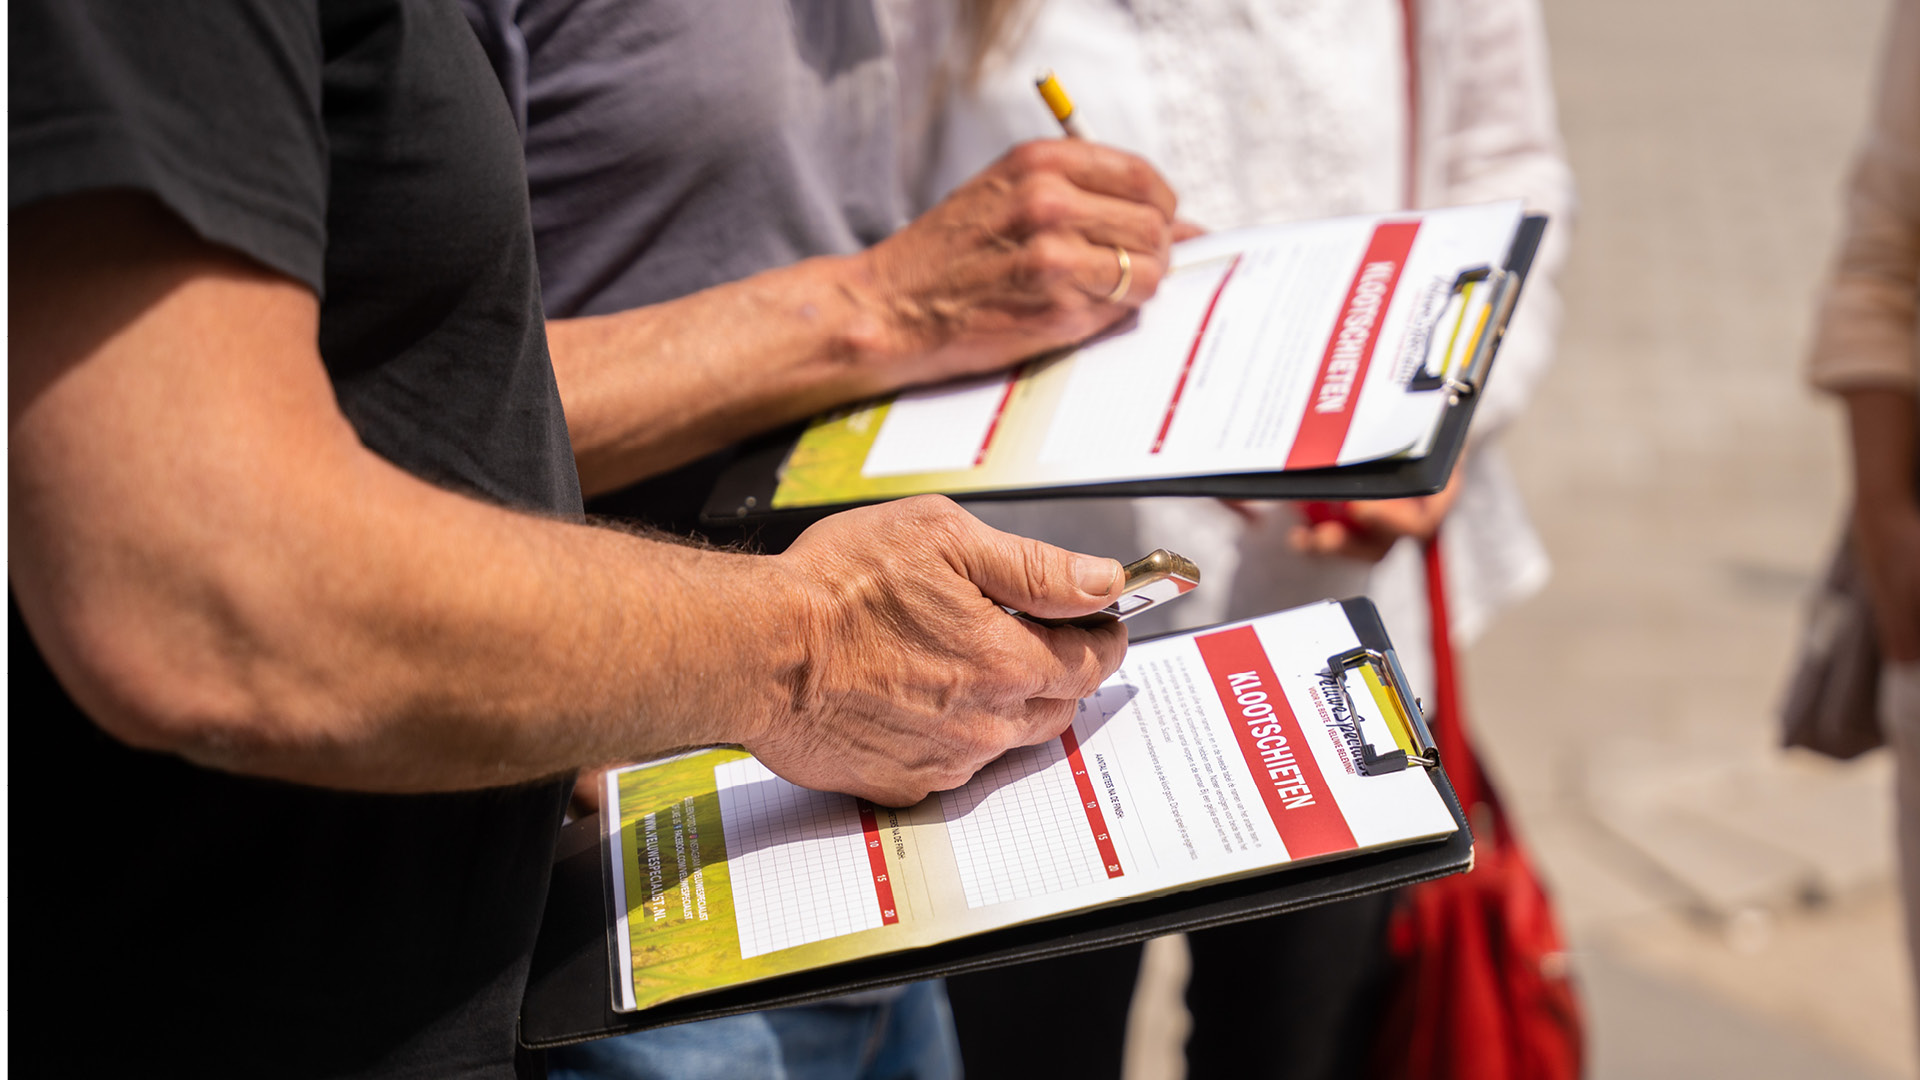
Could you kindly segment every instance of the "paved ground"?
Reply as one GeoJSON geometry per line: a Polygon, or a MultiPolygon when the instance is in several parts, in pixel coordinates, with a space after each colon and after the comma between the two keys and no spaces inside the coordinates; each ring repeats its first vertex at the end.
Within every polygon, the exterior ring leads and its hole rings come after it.
{"type": "Polygon", "coordinates": [[[1594,1077],[1913,1077],[1915,1037],[1894,893],[1886,761],[1841,765],[1776,751],[1773,715],[1806,593],[1830,543],[1844,484],[1837,415],[1804,393],[1799,378],[1813,295],[1833,242],[1847,157],[1864,116],[1883,0],[1547,0],[1562,116],[1582,194],[1560,367],[1509,445],[1557,567],[1546,593],[1504,619],[1472,653],[1468,685],[1492,759],[1561,903],[1581,957],[1594,1033],[1594,1077]]]}
{"type": "MultiPolygon", "coordinates": [[[[1589,1018],[1593,1080],[1716,1078],[1863,1080],[1915,1077],[1915,1033],[1892,870],[1888,763],[1874,755],[1849,766],[1775,750],[1774,714],[1805,596],[1832,540],[1844,481],[1837,414],[1802,390],[1799,373],[1814,295],[1838,226],[1841,180],[1865,112],[1884,0],[1546,0],[1563,121],[1581,191],[1560,367],[1508,445],[1557,566],[1546,593],[1503,619],[1469,657],[1468,689],[1486,751],[1559,902],[1577,953],[1589,1018]]],[[[1177,996],[1185,953],[1174,939],[1155,943],[1137,999],[1127,1073],[1135,1080],[1177,1077],[1186,1021],[1177,996]]]]}

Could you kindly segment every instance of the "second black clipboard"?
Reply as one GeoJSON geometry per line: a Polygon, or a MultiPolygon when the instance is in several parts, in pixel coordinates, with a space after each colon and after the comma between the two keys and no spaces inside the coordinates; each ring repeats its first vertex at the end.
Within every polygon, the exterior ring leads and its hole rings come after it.
{"type": "MultiPolygon", "coordinates": [[[[1445,773],[1436,761],[1429,772],[1458,829],[1442,839],[1277,869],[1260,875],[1005,928],[939,944],[841,964],[672,1001],[636,1012],[614,1011],[609,929],[613,916],[599,823],[593,816],[563,828],[521,1014],[519,1041],[533,1049],[550,1048],[665,1026],[823,1000],[854,992],[1040,960],[1290,912],[1410,885],[1470,869],[1474,844],[1468,823],[1445,773]]],[[[1392,647],[1370,601],[1355,599],[1341,602],[1363,648],[1389,653],[1392,647]]]]}
{"type": "MultiPolygon", "coordinates": [[[[1493,326],[1495,332],[1477,377],[1450,387],[1451,401],[1428,453],[1416,458],[1393,458],[1334,468],[1171,478],[973,493],[955,496],[963,501],[987,501],[1072,498],[1179,496],[1258,499],[1347,500],[1402,498],[1436,493],[1446,485],[1465,446],[1469,427],[1492,371],[1506,327],[1504,317],[1493,326]]],[[[861,504],[851,503],[784,510],[771,509],[780,471],[805,425],[787,427],[742,445],[720,476],[701,513],[702,522],[712,527],[775,521],[805,522],[861,504]]],[[[1522,218],[1502,268],[1513,277],[1505,308],[1510,312],[1523,290],[1547,226],[1547,217],[1536,214],[1522,218]]]]}

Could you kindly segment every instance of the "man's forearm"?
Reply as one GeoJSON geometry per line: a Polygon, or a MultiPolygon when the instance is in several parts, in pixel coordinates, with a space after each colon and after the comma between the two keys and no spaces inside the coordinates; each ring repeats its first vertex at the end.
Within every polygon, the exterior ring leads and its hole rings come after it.
{"type": "Polygon", "coordinates": [[[740,742],[791,781],[903,805],[959,783],[1003,751],[1055,735],[1125,651],[1121,626],[1045,628],[1007,615],[1002,604],[1052,619],[1085,615],[1116,601],[1120,565],[991,531],[947,501],[928,497],[842,514],[817,525],[777,558],[708,551],[515,512],[431,486],[369,450],[339,408],[317,345],[321,310],[312,290],[198,237],[148,197],[110,193],[57,200],[15,215],[9,252],[15,266],[9,365],[9,577],[33,641],[82,710],[121,741],[224,769],[328,787],[407,792],[504,785],[702,743],[740,742]]]}
{"type": "MultiPolygon", "coordinates": [[[[643,759],[680,746],[746,740],[788,701],[801,664],[794,588],[766,558],[697,550],[606,530],[524,516],[431,488],[363,451],[336,476],[308,473],[282,490],[252,490],[145,517],[137,535],[88,545],[100,566],[55,606],[35,584],[21,583],[21,600],[51,662],[87,710],[122,739],[214,767],[322,786],[394,791],[448,790],[525,781],[595,762],[643,759]],[[217,519],[220,528],[200,531],[188,517],[217,519]]],[[[57,563],[39,528],[75,524],[40,505],[15,503],[15,553],[57,563]]]]}
{"type": "Polygon", "coordinates": [[[336,557],[293,572],[289,595],[257,598],[265,615],[251,640],[280,652],[258,656],[256,666],[290,681],[262,686],[251,715],[234,716],[234,730],[261,734],[253,744],[203,741],[182,751],[208,765],[328,786],[429,790],[510,783],[594,763],[641,760],[685,746],[747,741],[784,709],[804,668],[799,588],[767,558],[701,550],[597,528],[527,517],[436,491],[419,491],[413,479],[375,460],[362,466],[387,475],[360,487],[317,527],[336,557]],[[386,496],[382,510],[368,513],[376,491],[386,496]],[[343,725],[334,708],[364,722],[343,725]]]}
{"type": "Polygon", "coordinates": [[[318,306],[311,292],[198,240],[147,199],[99,195],[16,216],[11,256],[35,272],[15,277],[9,377],[10,578],[30,631],[70,693],[103,726],[126,741],[222,767],[322,785],[416,791],[504,783],[693,743],[745,739],[789,698],[800,639],[795,591],[773,561],[692,549],[512,512],[432,487],[368,451],[339,410],[316,348],[318,306]]]}
{"type": "Polygon", "coordinates": [[[554,320],[548,325],[549,343],[583,488],[590,494],[611,490],[688,462],[751,435],[849,401],[890,390],[887,359],[896,341],[871,293],[861,257],[811,259],[667,302],[604,316],[554,320]]]}

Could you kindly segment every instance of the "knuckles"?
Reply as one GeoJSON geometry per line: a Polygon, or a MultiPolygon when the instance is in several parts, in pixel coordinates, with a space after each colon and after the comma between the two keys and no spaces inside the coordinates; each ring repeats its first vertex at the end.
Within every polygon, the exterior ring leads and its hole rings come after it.
{"type": "Polygon", "coordinates": [[[1128,634],[1123,624],[1115,623],[1107,626],[1094,628],[1092,645],[1094,662],[1094,670],[1087,687],[1081,696],[1090,694],[1123,663],[1128,649],[1128,634]]]}
{"type": "Polygon", "coordinates": [[[1152,202],[1152,197],[1162,185],[1159,175],[1144,159],[1129,154],[1125,156],[1125,160],[1122,166],[1124,181],[1130,190],[1143,202],[1152,202]]]}
{"type": "Polygon", "coordinates": [[[1055,173],[1040,173],[1022,179],[1014,189],[1015,216],[1023,232],[1038,233],[1059,227],[1073,219],[1075,206],[1075,190],[1072,185],[1055,173]]]}
{"type": "Polygon", "coordinates": [[[926,798],[930,791],[928,787],[896,784],[870,788],[864,790],[852,792],[856,797],[862,798],[883,807],[894,808],[902,808],[916,804],[926,798]]]}
{"type": "Polygon", "coordinates": [[[1173,241],[1173,227],[1170,221],[1156,216],[1148,225],[1149,235],[1153,245],[1149,253],[1155,258],[1146,261],[1157,261],[1169,252],[1173,241]]]}
{"type": "Polygon", "coordinates": [[[1077,700],[1050,699],[1035,703],[1029,714],[1027,728],[1023,744],[1032,745],[1044,742],[1058,735],[1071,721],[1077,709],[1077,700]]]}
{"type": "Polygon", "coordinates": [[[886,541],[896,543],[903,540],[931,541],[943,545],[964,541],[970,516],[957,503],[943,495],[932,494],[916,496],[886,504],[881,510],[897,519],[881,528],[882,533],[893,533],[886,541]]]}
{"type": "Polygon", "coordinates": [[[966,760],[944,770],[937,783],[937,790],[948,790],[966,784],[985,766],[1002,755],[1008,747],[1005,743],[996,738],[982,741],[974,749],[974,753],[966,760]]]}
{"type": "Polygon", "coordinates": [[[995,618],[995,626],[971,641],[972,656],[967,666],[971,682],[969,698],[984,708],[997,711],[1018,707],[1040,684],[1031,651],[1022,637],[1028,631],[1011,620],[995,618]]]}
{"type": "Polygon", "coordinates": [[[1124,653],[1124,640],[1116,646],[1108,638],[1095,638],[1086,641],[1080,653],[1066,664],[1067,669],[1057,686],[1072,694],[1075,700],[1093,694],[1117,666],[1124,653]]]}
{"type": "Polygon", "coordinates": [[[1046,171],[1057,169],[1060,163],[1060,140],[1034,140],[1014,146],[1002,159],[1003,166],[1016,176],[1023,177],[1046,171]]]}
{"type": "Polygon", "coordinates": [[[898,508],[916,516],[923,521],[932,522],[947,521],[964,513],[957,503],[947,496],[938,494],[925,494],[903,499],[887,505],[898,508]]]}
{"type": "Polygon", "coordinates": [[[1070,282],[1077,267],[1077,253],[1073,244],[1066,239],[1053,233],[1041,233],[1031,238],[1026,246],[1023,262],[1023,276],[1032,288],[1043,289],[1070,282]]]}
{"type": "Polygon", "coordinates": [[[1073,632],[1081,635],[1081,652],[1066,664],[1069,669],[1066,684],[1077,699],[1092,694],[1123,662],[1127,646],[1126,631],[1118,623],[1090,628],[1074,628],[1073,632]]]}

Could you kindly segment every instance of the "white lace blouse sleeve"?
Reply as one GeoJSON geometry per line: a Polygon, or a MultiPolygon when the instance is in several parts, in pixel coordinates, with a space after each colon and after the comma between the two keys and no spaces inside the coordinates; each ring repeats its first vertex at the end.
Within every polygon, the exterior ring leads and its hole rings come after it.
{"type": "Polygon", "coordinates": [[[1452,82],[1444,114],[1436,119],[1423,202],[1442,205],[1465,204],[1520,197],[1530,210],[1548,213],[1552,220],[1502,347],[1496,373],[1474,421],[1478,439],[1497,434],[1524,409],[1552,361],[1561,314],[1558,284],[1573,226],[1574,186],[1559,130],[1545,32],[1538,0],[1458,0],[1443,71],[1452,82]]]}

